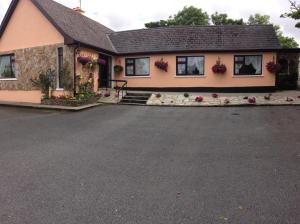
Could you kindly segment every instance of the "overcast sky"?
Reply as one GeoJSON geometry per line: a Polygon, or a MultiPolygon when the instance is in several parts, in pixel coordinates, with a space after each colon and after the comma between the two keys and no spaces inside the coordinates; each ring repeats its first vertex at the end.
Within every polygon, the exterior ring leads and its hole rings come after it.
{"type": "MultiPolygon", "coordinates": [[[[122,30],[144,28],[144,23],[162,19],[166,19],[171,15],[175,14],[185,6],[195,6],[201,8],[211,14],[216,11],[226,13],[233,18],[242,18],[247,19],[251,14],[258,13],[270,15],[273,23],[281,25],[282,29],[286,35],[295,37],[299,44],[300,42],[300,29],[294,28],[295,21],[290,19],[284,19],[280,18],[281,14],[289,10],[290,6],[288,0],[251,0],[247,1],[239,0],[159,0],[108,0],[82,0],[82,8],[86,11],[85,15],[117,31],[122,30]]],[[[0,19],[2,19],[11,1],[12,0],[0,0],[0,19]]],[[[57,1],[71,8],[79,6],[79,0],[57,0],[57,1]]]]}

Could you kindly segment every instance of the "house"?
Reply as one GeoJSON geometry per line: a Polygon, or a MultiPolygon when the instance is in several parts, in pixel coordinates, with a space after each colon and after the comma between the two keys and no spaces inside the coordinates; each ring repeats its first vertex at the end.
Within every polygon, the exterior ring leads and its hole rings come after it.
{"type": "MultiPolygon", "coordinates": [[[[127,80],[127,89],[138,90],[198,91],[205,90],[244,91],[248,90],[271,91],[276,88],[276,76],[266,68],[267,63],[276,61],[281,49],[274,30],[272,26],[185,26],[135,30],[116,32],[82,15],[82,10],[78,9],[72,10],[52,0],[13,0],[4,18],[0,28],[0,101],[10,101],[39,103],[41,98],[41,92],[32,85],[31,79],[37,77],[40,71],[44,71],[50,68],[56,70],[56,88],[52,89],[52,94],[59,95],[76,92],[76,81],[78,76],[85,78],[91,73],[86,71],[79,59],[88,57],[94,60],[104,62],[92,71],[94,90],[109,85],[113,88],[117,83],[107,80],[127,80]],[[61,77],[61,73],[66,63],[73,80],[73,91],[66,91],[61,77]],[[217,64],[224,65],[221,72],[213,72],[212,67],[217,64]],[[167,62],[169,67],[161,69],[154,65],[160,62],[165,66],[167,62]],[[118,73],[113,71],[116,65],[124,69],[118,73]]],[[[294,48],[296,55],[300,55],[298,50],[294,48]]],[[[298,67],[298,57],[294,65],[298,67]]]]}

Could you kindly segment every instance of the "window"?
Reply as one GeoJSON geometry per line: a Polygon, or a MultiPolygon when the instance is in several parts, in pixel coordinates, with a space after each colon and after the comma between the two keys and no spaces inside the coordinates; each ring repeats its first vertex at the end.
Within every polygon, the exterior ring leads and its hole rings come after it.
{"type": "Polygon", "coordinates": [[[63,65],[64,67],[63,62],[63,48],[58,48],[58,81],[57,86],[59,89],[63,89],[64,87],[63,82],[64,84],[64,72],[63,65]]]}
{"type": "Polygon", "coordinates": [[[2,55],[4,56],[0,56],[0,79],[9,79],[16,78],[15,73],[15,56],[13,55],[2,55]]]}
{"type": "Polygon", "coordinates": [[[150,74],[150,58],[130,58],[126,59],[126,76],[149,76],[150,74]]]}
{"type": "Polygon", "coordinates": [[[234,61],[234,74],[237,75],[261,75],[262,73],[262,56],[260,55],[250,55],[246,56],[240,55],[239,56],[235,56],[234,61]]]}
{"type": "Polygon", "coordinates": [[[181,76],[198,75],[204,75],[204,57],[202,56],[190,56],[188,57],[184,56],[180,56],[178,57],[177,58],[177,76],[181,76]]]}

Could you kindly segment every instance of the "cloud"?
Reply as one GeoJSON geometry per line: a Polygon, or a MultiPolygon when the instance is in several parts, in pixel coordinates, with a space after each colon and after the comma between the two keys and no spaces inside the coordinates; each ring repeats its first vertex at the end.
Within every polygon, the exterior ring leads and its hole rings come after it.
{"type": "MultiPolygon", "coordinates": [[[[258,13],[270,15],[272,22],[281,26],[285,34],[286,35],[295,37],[300,44],[300,29],[294,28],[295,20],[279,18],[281,14],[289,10],[289,2],[286,0],[252,0],[247,2],[239,0],[155,0],[148,1],[134,0],[123,0],[105,1],[105,2],[97,0],[82,0],[82,6],[85,11],[87,16],[117,31],[122,30],[143,28],[145,23],[162,19],[166,19],[171,15],[173,15],[187,5],[192,5],[201,8],[211,14],[215,12],[215,11],[227,13],[231,18],[244,18],[246,21],[250,14],[258,13]]],[[[0,19],[2,19],[6,10],[11,0],[0,0],[0,19]]],[[[59,2],[71,8],[75,7],[79,5],[79,0],[56,0],[59,2]]]]}

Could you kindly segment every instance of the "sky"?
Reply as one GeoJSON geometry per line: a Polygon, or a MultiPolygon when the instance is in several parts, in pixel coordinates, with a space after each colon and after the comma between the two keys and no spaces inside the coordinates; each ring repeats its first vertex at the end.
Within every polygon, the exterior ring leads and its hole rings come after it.
{"type": "MultiPolygon", "coordinates": [[[[286,19],[280,18],[280,15],[289,11],[290,5],[288,0],[249,0],[247,1],[241,0],[160,0],[99,0],[82,0],[82,9],[86,11],[85,15],[116,31],[144,28],[144,24],[148,22],[166,19],[171,15],[175,14],[185,6],[194,6],[202,9],[212,15],[216,11],[222,13],[226,13],[232,18],[236,19],[243,18],[247,20],[249,15],[257,13],[270,15],[272,23],[280,25],[285,35],[295,37],[300,45],[300,29],[294,28],[295,21],[291,19],[286,19]]],[[[2,20],[9,5],[12,0],[0,0],[0,20],[2,20]]],[[[79,0],[55,0],[71,8],[79,6],[79,0]]]]}

